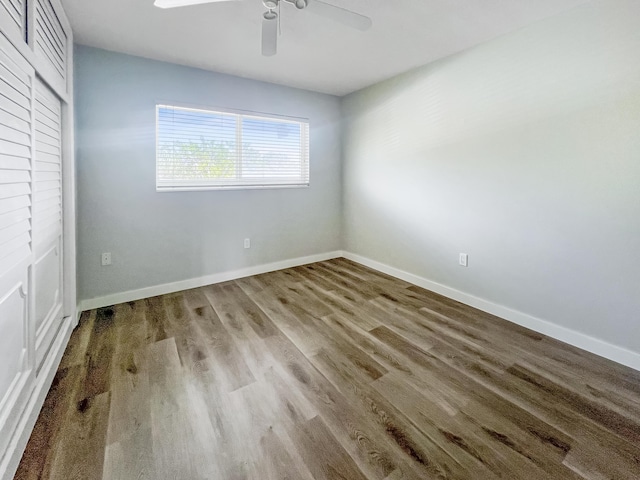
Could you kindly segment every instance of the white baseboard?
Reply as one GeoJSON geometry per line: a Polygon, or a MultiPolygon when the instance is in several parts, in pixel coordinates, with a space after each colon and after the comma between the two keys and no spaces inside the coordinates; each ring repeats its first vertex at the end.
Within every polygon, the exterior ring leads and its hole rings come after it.
{"type": "Polygon", "coordinates": [[[481,298],[469,294],[362,256],[344,251],[335,251],[271,263],[170,283],[115,294],[81,301],[77,313],[88,310],[208,285],[326,260],[343,257],[416,285],[492,314],[532,330],[640,371],[640,353],[632,351],[585,334],[481,298]]]}
{"type": "Polygon", "coordinates": [[[291,259],[234,270],[175,282],[148,287],[81,301],[78,310],[80,312],[127,302],[204,286],[284,269],[327,260],[343,256],[343,251],[335,251],[291,259]]]}
{"type": "Polygon", "coordinates": [[[63,323],[42,366],[34,387],[25,409],[7,448],[0,462],[0,479],[7,480],[13,479],[45,399],[47,395],[76,322],[75,314],[63,319],[63,323]]]}
{"type": "Polygon", "coordinates": [[[82,311],[81,306],[81,302],[79,302],[76,306],[76,308],[74,316],[74,323],[73,328],[77,327],[79,323],[81,317],[82,311]]]}
{"type": "Polygon", "coordinates": [[[562,326],[507,307],[466,293],[410,273],[350,252],[342,252],[345,258],[442,295],[527,328],[587,351],[640,371],[640,353],[632,351],[562,326]]]}

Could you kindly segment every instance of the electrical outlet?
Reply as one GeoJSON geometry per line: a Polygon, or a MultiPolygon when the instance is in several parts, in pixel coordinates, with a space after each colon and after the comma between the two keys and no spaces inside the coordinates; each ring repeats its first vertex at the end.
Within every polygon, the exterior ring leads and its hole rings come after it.
{"type": "Polygon", "coordinates": [[[110,266],[112,263],[112,259],[111,254],[110,252],[106,252],[101,254],[101,262],[102,266],[110,266]]]}
{"type": "Polygon", "coordinates": [[[468,265],[468,255],[465,253],[460,253],[459,258],[459,262],[460,266],[467,267],[468,265]]]}
{"type": "Polygon", "coordinates": [[[245,238],[244,241],[244,248],[247,249],[251,248],[251,242],[249,238],[245,238]]]}

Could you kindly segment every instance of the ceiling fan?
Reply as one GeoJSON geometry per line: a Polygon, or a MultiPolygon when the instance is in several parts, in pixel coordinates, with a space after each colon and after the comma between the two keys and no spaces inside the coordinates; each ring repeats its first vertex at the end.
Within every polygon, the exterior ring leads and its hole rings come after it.
{"type": "MultiPolygon", "coordinates": [[[[347,9],[317,0],[262,0],[263,4],[268,10],[263,14],[262,35],[262,55],[267,56],[274,56],[277,52],[278,24],[281,3],[292,5],[301,10],[305,9],[350,27],[363,31],[367,30],[373,25],[370,18],[347,9]]],[[[161,8],[173,8],[200,4],[233,1],[237,0],[155,0],[154,6],[161,8]]]]}

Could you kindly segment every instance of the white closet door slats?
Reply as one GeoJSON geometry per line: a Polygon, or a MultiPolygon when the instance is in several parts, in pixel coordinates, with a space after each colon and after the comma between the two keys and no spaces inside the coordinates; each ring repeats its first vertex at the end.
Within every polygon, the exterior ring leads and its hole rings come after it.
{"type": "Polygon", "coordinates": [[[44,243],[52,239],[48,237],[44,238],[43,232],[51,235],[57,238],[60,234],[60,230],[58,227],[61,220],[61,217],[59,213],[59,207],[48,211],[42,211],[41,213],[42,219],[38,222],[38,226],[33,229],[34,234],[35,244],[44,243]]]}
{"type": "Polygon", "coordinates": [[[60,181],[60,171],[46,171],[36,170],[34,177],[36,184],[40,182],[60,181]]]}
{"type": "Polygon", "coordinates": [[[0,271],[9,272],[15,267],[24,263],[31,255],[31,249],[29,245],[30,239],[30,235],[25,235],[2,246],[2,250],[0,254],[0,271]]]}
{"type": "Polygon", "coordinates": [[[12,72],[8,70],[6,66],[0,64],[0,79],[27,98],[29,95],[29,89],[25,86],[24,82],[29,80],[27,79],[29,78],[23,77],[16,72],[12,72]]]}
{"type": "Polygon", "coordinates": [[[50,145],[41,140],[38,136],[36,131],[36,151],[60,157],[60,148],[55,146],[50,145]]]}
{"type": "Polygon", "coordinates": [[[60,237],[60,229],[59,227],[60,219],[55,217],[47,220],[48,224],[43,221],[39,229],[34,229],[34,250],[37,254],[42,255],[44,251],[50,244],[60,237]]]}
{"type": "MultiPolygon", "coordinates": [[[[41,11],[40,14],[36,18],[37,26],[42,34],[42,37],[45,41],[43,45],[53,56],[57,65],[64,66],[64,55],[61,53],[62,49],[58,35],[51,26],[51,22],[47,20],[42,21],[43,16],[41,11]]],[[[40,10],[39,5],[36,9],[40,10]]]]}
{"type": "Polygon", "coordinates": [[[50,127],[45,123],[39,121],[36,128],[39,133],[43,134],[39,139],[44,143],[55,146],[60,147],[60,132],[55,129],[50,127]]]}
{"type": "Polygon", "coordinates": [[[26,219],[10,226],[6,228],[0,230],[0,245],[3,245],[12,240],[20,236],[25,234],[29,234],[30,230],[30,221],[26,219]]]}
{"type": "Polygon", "coordinates": [[[31,216],[31,210],[27,207],[17,208],[17,209],[0,215],[0,229],[10,228],[11,226],[19,223],[25,220],[30,220],[31,216]]]}
{"type": "MultiPolygon", "coordinates": [[[[4,136],[9,142],[13,143],[19,147],[11,147],[11,150],[15,152],[22,151],[24,152],[24,149],[20,149],[19,146],[23,147],[30,148],[31,140],[31,135],[20,131],[7,128],[4,136]]],[[[7,147],[7,153],[11,152],[7,147]]]]}
{"type": "Polygon", "coordinates": [[[26,110],[27,109],[21,107],[16,103],[1,95],[0,96],[0,109],[26,122],[31,122],[30,111],[26,110]]]}
{"type": "MultiPolygon", "coordinates": [[[[9,155],[13,156],[26,158],[30,158],[30,147],[26,145],[22,145],[11,140],[6,140],[0,137],[0,150],[9,155]]],[[[5,129],[2,136],[6,135],[12,137],[12,133],[10,129],[5,129]]]]}
{"type": "Polygon", "coordinates": [[[50,29],[55,41],[60,48],[63,53],[64,51],[65,43],[64,39],[66,38],[63,28],[59,20],[58,16],[49,0],[37,0],[36,7],[41,8],[44,14],[41,19],[44,20],[50,29]]]}
{"type": "Polygon", "coordinates": [[[55,155],[59,155],[61,147],[59,139],[52,137],[47,133],[43,132],[40,127],[36,132],[37,141],[36,146],[36,150],[44,151],[46,153],[50,153],[55,155]]]}
{"type": "MultiPolygon", "coordinates": [[[[0,184],[0,200],[12,199],[12,197],[27,196],[30,200],[31,194],[31,188],[29,184],[0,184]]],[[[2,210],[2,203],[0,203],[0,213],[2,210]]]]}
{"type": "Polygon", "coordinates": [[[61,115],[60,100],[38,79],[36,87],[35,140],[36,145],[34,179],[34,199],[33,212],[34,250],[38,258],[62,233],[62,195],[61,160],[61,143],[60,139],[61,123],[61,115]]]}
{"type": "Polygon", "coordinates": [[[0,179],[0,184],[23,183],[29,183],[31,179],[31,175],[28,171],[20,170],[3,170],[0,179]]]}
{"type": "MultiPolygon", "coordinates": [[[[47,127],[48,128],[52,131],[56,131],[57,128],[59,128],[60,120],[59,118],[50,118],[44,115],[40,110],[35,110],[38,112],[40,124],[47,127]]],[[[57,132],[58,136],[61,132],[57,132]]]]}
{"type": "Polygon", "coordinates": [[[60,198],[59,192],[55,190],[48,190],[50,191],[46,191],[39,193],[38,198],[36,202],[34,202],[34,208],[36,203],[47,201],[54,198],[58,200],[59,202],[60,198]]]}
{"type": "Polygon", "coordinates": [[[7,199],[0,203],[0,228],[3,228],[9,225],[9,218],[15,218],[15,222],[23,219],[15,212],[24,211],[29,212],[29,218],[31,218],[31,212],[30,208],[31,204],[30,197],[21,196],[7,199]],[[14,217],[10,217],[10,215],[14,215],[14,217]]]}
{"type": "Polygon", "coordinates": [[[62,79],[66,79],[66,60],[67,38],[64,29],[49,0],[35,0],[35,34],[34,41],[35,51],[52,66],[62,79]]]}
{"type": "Polygon", "coordinates": [[[29,122],[21,119],[15,116],[4,110],[0,109],[0,125],[15,130],[23,132],[29,130],[29,122]]]}
{"type": "Polygon", "coordinates": [[[25,3],[21,0],[3,0],[3,2],[13,6],[14,10],[19,13],[22,12],[22,8],[24,4],[25,3]]]}
{"type": "MultiPolygon", "coordinates": [[[[10,77],[16,77],[20,83],[26,85],[30,85],[30,77],[28,73],[18,67],[14,69],[15,63],[13,59],[2,49],[0,49],[0,64],[10,73],[10,77]]],[[[10,45],[6,41],[1,42],[10,45]]],[[[9,83],[13,84],[14,82],[10,80],[9,83]]]]}
{"type": "Polygon", "coordinates": [[[59,208],[41,212],[42,218],[37,228],[33,229],[34,235],[35,245],[42,243],[50,243],[53,237],[57,238],[60,234],[59,224],[61,220],[61,217],[59,213],[59,208]]]}
{"type": "MultiPolygon", "coordinates": [[[[36,51],[40,53],[54,68],[56,72],[60,75],[60,77],[64,78],[64,68],[60,64],[60,62],[56,54],[52,50],[51,43],[48,38],[43,38],[47,36],[43,33],[43,29],[41,28],[37,28],[36,41],[36,51]]],[[[40,27],[40,25],[36,26],[40,27]]]]}
{"type": "Polygon", "coordinates": [[[8,100],[13,103],[27,111],[28,111],[31,106],[31,100],[29,97],[29,92],[25,95],[24,93],[20,92],[18,88],[16,88],[9,84],[8,84],[4,79],[0,81],[0,94],[8,100]]]}
{"type": "Polygon", "coordinates": [[[0,169],[5,170],[29,170],[30,163],[29,159],[0,154],[0,169]]]}
{"type": "Polygon", "coordinates": [[[41,181],[35,183],[35,193],[39,194],[46,191],[60,189],[61,185],[60,181],[41,181]]]}
{"type": "Polygon", "coordinates": [[[21,263],[31,255],[31,247],[30,249],[31,236],[29,232],[25,232],[8,240],[0,245],[0,266],[3,271],[9,271],[12,267],[21,263]]]}
{"type": "MultiPolygon", "coordinates": [[[[60,168],[61,168],[60,164],[48,162],[46,162],[38,160],[36,163],[36,170],[44,172],[45,171],[53,171],[60,172],[60,168]]],[[[0,161],[0,166],[1,164],[1,159],[0,161]]]]}
{"type": "Polygon", "coordinates": [[[35,143],[33,223],[33,248],[35,255],[34,273],[35,283],[36,360],[38,372],[60,325],[62,317],[62,187],[61,164],[61,101],[39,78],[36,82],[35,113],[34,121],[35,127],[35,143]]]}
{"type": "Polygon", "coordinates": [[[50,154],[42,152],[39,152],[37,160],[37,164],[40,163],[51,163],[55,165],[60,165],[59,159],[60,160],[59,154],[50,154]]]}
{"type": "Polygon", "coordinates": [[[0,79],[0,94],[25,109],[30,109],[30,103],[29,92],[24,90],[20,84],[17,85],[8,83],[5,79],[0,79]]]}
{"type": "MultiPolygon", "coordinates": [[[[59,219],[60,207],[60,200],[57,196],[46,200],[37,202],[34,206],[34,216],[37,215],[57,221],[59,219]]],[[[40,222],[39,226],[42,225],[47,225],[43,222],[40,222]]]]}
{"type": "Polygon", "coordinates": [[[50,119],[53,123],[53,125],[58,125],[60,120],[60,110],[55,108],[55,106],[51,106],[45,105],[37,101],[36,106],[36,110],[38,114],[42,117],[47,117],[42,120],[50,119]]]}
{"type": "Polygon", "coordinates": [[[0,105],[0,275],[29,257],[31,253],[31,235],[32,175],[31,171],[32,167],[31,95],[32,89],[31,80],[23,65],[16,63],[18,59],[9,56],[11,51],[5,44],[6,40],[0,39],[0,105]]]}
{"type": "Polygon", "coordinates": [[[16,26],[22,30],[24,22],[25,14],[25,5],[24,0],[0,0],[0,12],[5,11],[8,15],[16,24],[16,26]]]}

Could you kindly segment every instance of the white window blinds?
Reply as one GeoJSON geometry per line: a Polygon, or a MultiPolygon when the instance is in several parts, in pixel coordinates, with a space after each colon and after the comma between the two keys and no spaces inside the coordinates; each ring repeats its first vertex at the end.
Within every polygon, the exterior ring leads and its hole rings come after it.
{"type": "Polygon", "coordinates": [[[293,187],[309,185],[309,125],[306,121],[186,108],[157,104],[156,186],[158,191],[239,188],[293,187]]]}

